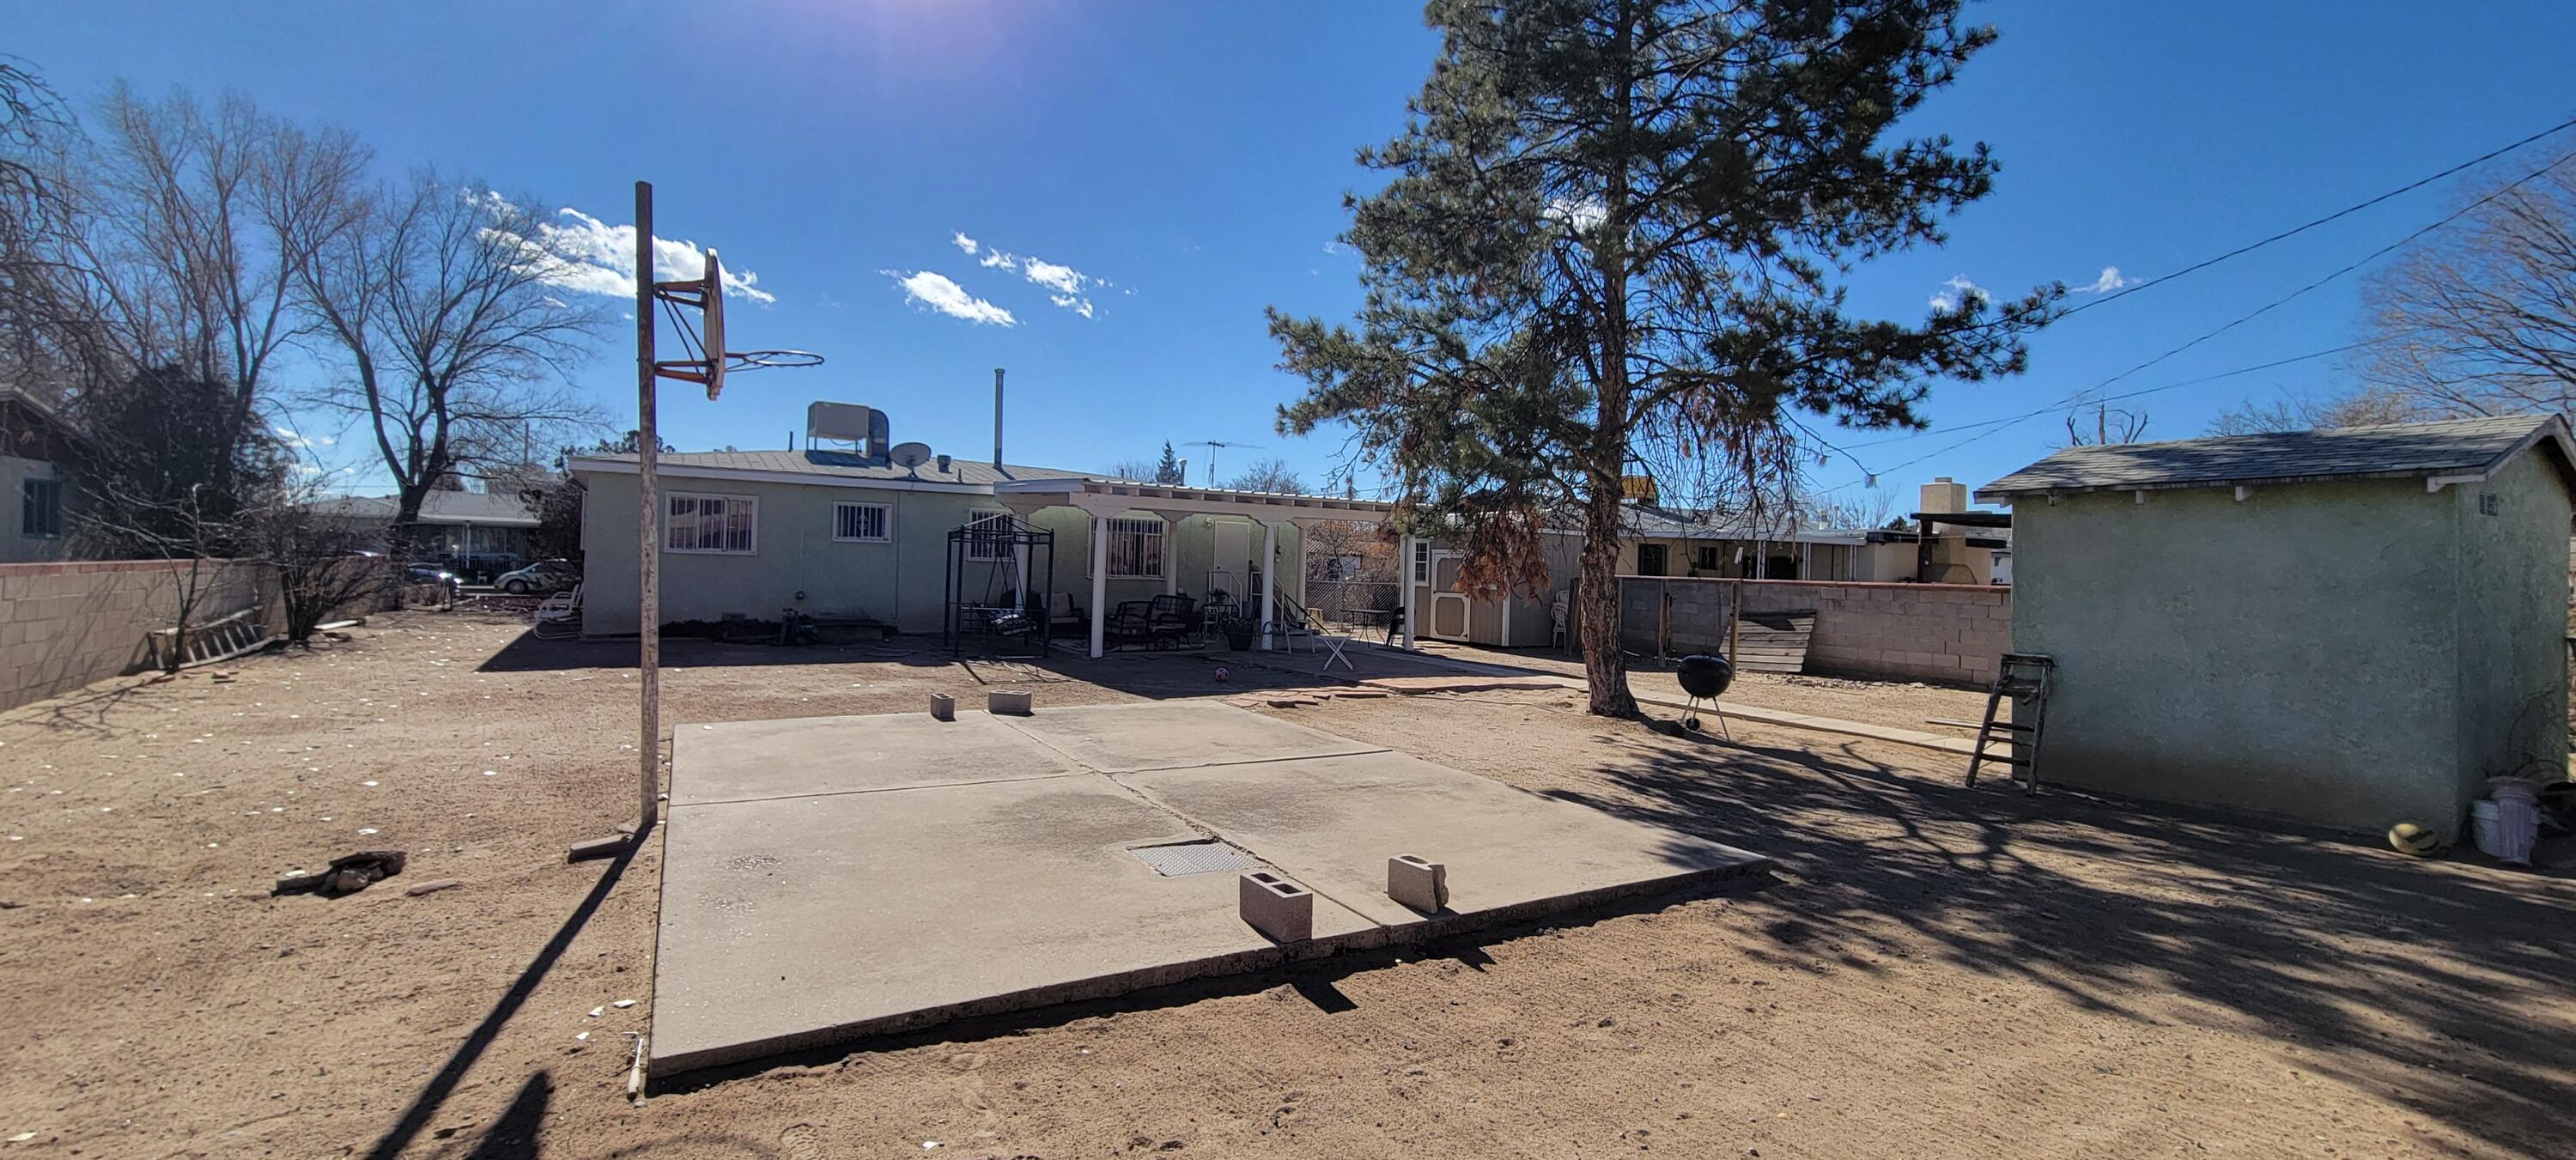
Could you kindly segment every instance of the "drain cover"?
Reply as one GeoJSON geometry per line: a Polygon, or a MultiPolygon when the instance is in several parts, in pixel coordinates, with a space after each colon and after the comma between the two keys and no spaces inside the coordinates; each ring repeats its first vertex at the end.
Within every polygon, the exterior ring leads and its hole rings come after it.
{"type": "Polygon", "coordinates": [[[1215,872],[1249,870],[1260,865],[1239,850],[1219,841],[1204,840],[1191,842],[1135,848],[1130,852],[1159,874],[1166,876],[1181,876],[1215,872]]]}

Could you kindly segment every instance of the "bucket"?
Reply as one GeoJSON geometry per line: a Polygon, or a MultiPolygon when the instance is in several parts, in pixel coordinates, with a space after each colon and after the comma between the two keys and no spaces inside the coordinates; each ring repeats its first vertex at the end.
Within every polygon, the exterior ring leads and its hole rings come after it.
{"type": "Polygon", "coordinates": [[[2482,853],[2504,862],[2529,865],[2538,830],[2538,814],[2533,802],[2509,797],[2503,800],[2480,800],[2472,803],[2471,817],[2475,845],[2482,853]]]}

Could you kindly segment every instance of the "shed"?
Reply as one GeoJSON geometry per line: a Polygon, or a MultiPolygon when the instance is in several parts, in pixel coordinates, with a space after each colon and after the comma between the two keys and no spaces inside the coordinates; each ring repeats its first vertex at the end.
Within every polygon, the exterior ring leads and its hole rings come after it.
{"type": "Polygon", "coordinates": [[[2485,778],[2516,773],[2566,777],[2571,491],[2576,491],[2576,447],[2559,417],[2505,417],[2069,448],[1981,488],[1977,498],[2012,506],[2016,536],[2013,648],[2056,660],[2040,760],[2047,779],[2146,798],[2241,808],[2341,829],[2376,830],[2407,819],[2456,835],[2485,778]]]}

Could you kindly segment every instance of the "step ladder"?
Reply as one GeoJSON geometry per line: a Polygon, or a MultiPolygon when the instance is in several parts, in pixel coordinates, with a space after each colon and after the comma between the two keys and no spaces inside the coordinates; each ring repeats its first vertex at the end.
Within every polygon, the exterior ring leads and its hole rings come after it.
{"type": "Polygon", "coordinates": [[[2054,663],[2050,657],[2038,654],[2004,653],[1990,692],[1967,774],[1966,785],[1975,787],[1981,765],[1989,761],[2004,763],[2018,771],[2027,793],[2038,792],[2037,762],[2054,663]],[[2008,701],[2030,703],[2027,722],[1997,718],[2008,701]],[[2004,753],[1993,753],[1988,746],[1998,740],[2007,745],[2004,753]]]}

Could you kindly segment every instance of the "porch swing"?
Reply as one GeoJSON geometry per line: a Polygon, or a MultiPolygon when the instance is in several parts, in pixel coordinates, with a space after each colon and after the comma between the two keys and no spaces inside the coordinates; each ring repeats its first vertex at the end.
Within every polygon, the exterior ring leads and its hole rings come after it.
{"type": "Polygon", "coordinates": [[[1046,602],[1032,599],[1030,593],[1054,591],[1054,534],[1005,511],[978,518],[948,533],[943,635],[953,655],[963,655],[971,639],[993,659],[1035,659],[1050,655],[1052,627],[1046,602]],[[1044,552],[1043,572],[1037,554],[1044,552]]]}

